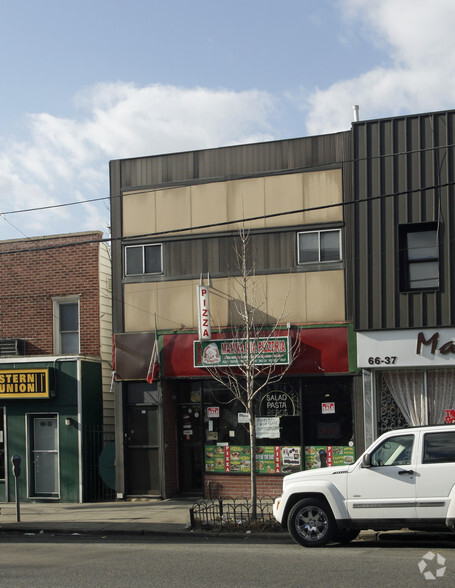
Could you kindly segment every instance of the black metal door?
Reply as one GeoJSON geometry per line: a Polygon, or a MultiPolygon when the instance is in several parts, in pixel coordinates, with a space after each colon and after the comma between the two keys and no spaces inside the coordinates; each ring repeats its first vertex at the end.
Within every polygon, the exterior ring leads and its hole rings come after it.
{"type": "Polygon", "coordinates": [[[161,496],[161,465],[160,455],[161,449],[160,412],[158,406],[128,406],[127,411],[127,429],[126,468],[127,494],[131,496],[161,496]]]}
{"type": "Polygon", "coordinates": [[[202,493],[203,478],[202,443],[202,417],[201,404],[183,404],[179,405],[179,440],[180,488],[182,492],[198,494],[202,493]]]}

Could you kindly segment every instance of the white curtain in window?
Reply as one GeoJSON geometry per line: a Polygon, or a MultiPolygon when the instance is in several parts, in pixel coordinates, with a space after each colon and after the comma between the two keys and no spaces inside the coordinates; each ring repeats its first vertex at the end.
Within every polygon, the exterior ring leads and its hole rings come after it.
{"type": "Polygon", "coordinates": [[[455,409],[455,370],[442,370],[432,370],[427,372],[428,401],[429,409],[429,424],[445,424],[446,410],[455,409]]]}
{"type": "Polygon", "coordinates": [[[428,424],[427,403],[425,380],[425,375],[423,371],[384,371],[383,376],[385,381],[394,399],[406,420],[410,426],[415,426],[428,424]]]}

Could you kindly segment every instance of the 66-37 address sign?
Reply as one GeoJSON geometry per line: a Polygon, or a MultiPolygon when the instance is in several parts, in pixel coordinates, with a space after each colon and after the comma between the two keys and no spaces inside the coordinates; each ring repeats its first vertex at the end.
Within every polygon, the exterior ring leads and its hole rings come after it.
{"type": "Polygon", "coordinates": [[[367,362],[371,365],[392,365],[396,364],[397,356],[386,356],[384,357],[369,357],[367,362]]]}

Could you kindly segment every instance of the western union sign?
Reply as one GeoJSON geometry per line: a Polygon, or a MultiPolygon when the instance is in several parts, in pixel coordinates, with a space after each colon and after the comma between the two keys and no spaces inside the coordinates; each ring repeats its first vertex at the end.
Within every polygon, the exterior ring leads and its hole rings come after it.
{"type": "Polygon", "coordinates": [[[0,399],[11,398],[49,398],[49,370],[47,369],[22,369],[0,370],[0,399]]]}

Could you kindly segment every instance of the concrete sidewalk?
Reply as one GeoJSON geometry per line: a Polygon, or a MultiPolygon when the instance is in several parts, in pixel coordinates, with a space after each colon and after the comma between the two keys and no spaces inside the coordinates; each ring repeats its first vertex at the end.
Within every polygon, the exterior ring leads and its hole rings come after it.
{"type": "MultiPolygon", "coordinates": [[[[28,533],[98,535],[185,535],[217,535],[227,538],[245,538],[245,532],[234,533],[214,531],[190,531],[190,508],[195,504],[196,499],[188,500],[180,499],[158,500],[144,500],[77,504],[44,502],[31,503],[25,502],[20,504],[20,522],[17,522],[17,511],[15,503],[0,503],[0,533],[15,533],[24,534],[28,533]]],[[[408,540],[444,540],[455,544],[455,534],[425,533],[406,531],[389,531],[378,533],[371,530],[361,532],[357,541],[371,541],[386,542],[403,539],[408,540]]],[[[287,530],[271,532],[253,532],[248,536],[276,541],[292,542],[287,530]]]]}
{"type": "Polygon", "coordinates": [[[42,532],[77,533],[84,534],[88,533],[111,534],[115,533],[134,534],[169,534],[188,533],[190,519],[189,510],[195,501],[181,500],[151,500],[139,501],[128,502],[107,502],[78,504],[41,502],[37,503],[24,502],[20,504],[20,522],[17,522],[17,511],[15,503],[0,503],[0,532],[42,532]]]}

